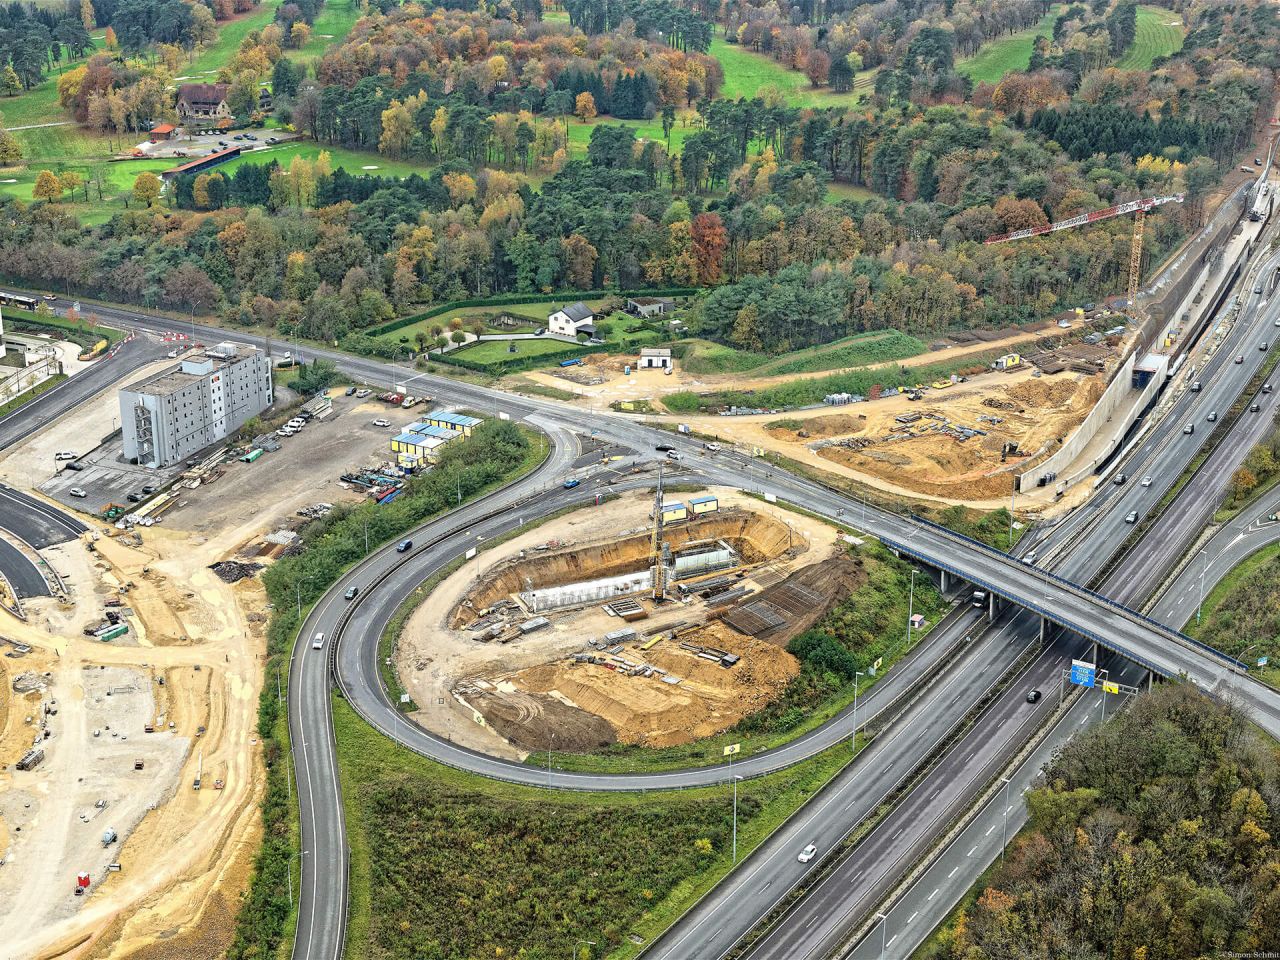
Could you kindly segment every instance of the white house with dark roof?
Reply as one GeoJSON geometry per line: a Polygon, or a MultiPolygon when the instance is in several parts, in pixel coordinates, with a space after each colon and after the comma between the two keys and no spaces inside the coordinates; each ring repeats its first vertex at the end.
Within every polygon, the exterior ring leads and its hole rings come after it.
{"type": "Polygon", "coordinates": [[[573,337],[580,333],[595,334],[594,312],[580,301],[551,313],[548,318],[548,329],[550,333],[573,337]]]}

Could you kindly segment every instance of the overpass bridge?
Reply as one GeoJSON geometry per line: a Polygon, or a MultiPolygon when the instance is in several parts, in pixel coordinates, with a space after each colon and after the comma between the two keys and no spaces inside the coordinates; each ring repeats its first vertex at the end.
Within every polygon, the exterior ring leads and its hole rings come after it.
{"type": "Polygon", "coordinates": [[[1166,678],[1184,678],[1208,691],[1229,674],[1234,691],[1257,724],[1274,737],[1280,737],[1280,693],[1250,677],[1243,663],[1176,630],[1104,596],[1050,572],[1019,561],[1004,552],[917,517],[907,535],[886,532],[877,534],[887,548],[942,572],[945,590],[951,577],[962,580],[988,593],[989,615],[994,615],[997,598],[1032,612],[1041,618],[1042,628],[1050,623],[1072,632],[1145,668],[1151,675],[1166,678]]]}

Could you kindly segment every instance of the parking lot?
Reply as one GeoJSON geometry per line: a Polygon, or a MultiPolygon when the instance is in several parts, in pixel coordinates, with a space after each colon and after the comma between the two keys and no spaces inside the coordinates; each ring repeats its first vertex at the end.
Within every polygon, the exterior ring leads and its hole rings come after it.
{"type": "Polygon", "coordinates": [[[60,503],[79,511],[99,514],[111,504],[130,506],[129,493],[141,494],[143,486],[162,488],[182,473],[186,466],[181,464],[162,469],[153,469],[132,464],[125,460],[121,435],[117,432],[104,443],[83,455],[76,461],[83,469],[76,471],[63,466],[53,477],[40,485],[39,490],[60,503]],[[71,494],[72,489],[84,490],[85,497],[76,497],[71,494]]]}

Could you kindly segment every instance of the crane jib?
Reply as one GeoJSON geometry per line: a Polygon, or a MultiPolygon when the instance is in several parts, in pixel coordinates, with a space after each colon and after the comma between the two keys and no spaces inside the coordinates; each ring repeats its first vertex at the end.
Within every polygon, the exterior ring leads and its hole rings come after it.
{"type": "Polygon", "coordinates": [[[1113,217],[1125,215],[1139,210],[1148,211],[1159,205],[1170,202],[1183,202],[1184,194],[1171,195],[1145,198],[1131,201],[1076,216],[1044,225],[992,236],[987,238],[984,243],[991,244],[1032,237],[1089,224],[1113,217]]]}

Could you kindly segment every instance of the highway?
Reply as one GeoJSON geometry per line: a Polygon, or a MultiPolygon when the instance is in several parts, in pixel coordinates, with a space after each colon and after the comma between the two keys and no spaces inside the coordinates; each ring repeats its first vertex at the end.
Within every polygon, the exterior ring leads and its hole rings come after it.
{"type": "MultiPolygon", "coordinates": [[[[1016,717],[1024,689],[1010,692],[1004,704],[995,706],[955,749],[836,870],[808,892],[802,901],[747,954],[750,958],[826,956],[835,952],[849,931],[847,922],[869,916],[891,891],[901,871],[924,855],[933,841],[934,828],[960,815],[1017,751],[1029,731],[1019,729],[1016,737],[1001,736],[1006,727],[984,732],[984,722],[1016,717]]],[[[1209,409],[1225,412],[1262,362],[1233,363],[1236,350],[1264,335],[1277,314],[1251,299],[1230,335],[1196,377],[1206,386],[1198,394],[1186,390],[1156,428],[1132,450],[1120,469],[1130,474],[1131,484],[1103,486],[1091,502],[1035,545],[1040,559],[1088,583],[1111,555],[1105,545],[1119,543],[1132,528],[1124,523],[1125,513],[1157,502],[1201,446],[1180,429],[1189,417],[1205,418],[1209,409]],[[1139,477],[1161,471],[1163,482],[1143,488],[1139,477]]],[[[1272,421],[1273,409],[1257,414],[1244,413],[1210,459],[1106,580],[1101,591],[1133,605],[1147,598],[1163,580],[1176,558],[1164,545],[1196,535],[1212,511],[1226,479],[1272,421]],[[1211,482],[1205,482],[1208,469],[1216,471],[1211,482]]],[[[966,845],[963,857],[949,849],[944,877],[936,864],[896,901],[879,933],[897,942],[889,957],[906,956],[950,910],[1002,846],[987,839],[966,845]]],[[[1259,529],[1270,498],[1264,498],[1205,546],[1223,573],[1258,546],[1271,529],[1259,529]]],[[[1198,597],[1199,581],[1184,571],[1153,611],[1156,618],[1178,628],[1188,617],[1170,611],[1193,608],[1192,580],[1198,597]]],[[[1056,691],[1061,662],[1033,667],[1026,686],[1056,691]]],[[[1224,667],[1215,678],[1199,678],[1205,687],[1217,687],[1229,673],[1224,667]]],[[[871,956],[873,936],[863,940],[853,956],[871,956]]],[[[1028,781],[1038,767],[1027,763],[1012,778],[1028,781]]],[[[1058,723],[1054,731],[1063,737],[1071,734],[1071,724],[1058,723]]],[[[1019,801],[1013,831],[1026,815],[1019,801]]],[[[1092,660],[1087,648],[1078,648],[1074,655],[1092,660]]]]}
{"type": "MultiPolygon", "coordinates": [[[[884,536],[929,561],[951,556],[953,571],[969,580],[1000,585],[999,591],[1048,614],[1078,629],[1098,623],[1132,652],[1152,656],[1156,668],[1171,675],[1183,670],[1208,677],[1221,671],[1221,661],[1187,646],[1178,638],[1034,568],[1012,564],[1005,556],[904,518],[865,507],[865,525],[870,533],[884,536]]],[[[323,668],[309,684],[304,669],[312,624],[310,620],[297,649],[302,652],[292,669],[304,695],[291,699],[290,715],[299,757],[299,798],[311,831],[304,830],[304,912],[312,916],[300,918],[299,956],[335,956],[341,941],[341,911],[332,912],[335,883],[317,884],[317,875],[327,878],[345,876],[345,869],[331,869],[345,860],[341,848],[324,850],[316,842],[332,833],[341,816],[331,765],[321,756],[332,737],[327,710],[327,696],[318,696],[312,687],[324,687],[323,668]],[[307,780],[317,788],[304,791],[301,770],[305,764],[313,771],[307,780]],[[318,946],[317,932],[322,942],[335,944],[333,954],[318,946]],[[310,730],[301,730],[304,714],[310,730]],[[314,910],[306,906],[309,893],[314,910]]],[[[513,397],[454,381],[426,377],[392,365],[321,351],[347,372],[373,383],[386,384],[413,379],[455,403],[520,417],[543,413],[548,423],[572,424],[581,422],[582,413],[545,400],[513,397]]],[[[836,518],[842,511],[850,520],[860,517],[860,505],[806,481],[786,475],[774,476],[759,464],[725,455],[707,458],[706,472],[717,480],[771,492],[836,518]]],[[[609,438],[647,453],[657,437],[675,444],[689,457],[695,454],[694,444],[620,417],[593,416],[594,426],[609,438]]],[[[345,580],[317,608],[316,623],[336,621],[336,611],[330,601],[345,589],[345,580]]],[[[413,736],[393,710],[381,717],[397,739],[413,736]]],[[[205,328],[199,332],[211,341],[222,339],[255,340],[236,332],[205,328]]],[[[161,331],[173,325],[170,321],[141,319],[161,331]]],[[[1273,720],[1280,716],[1262,693],[1254,695],[1267,706],[1273,720]]],[[[746,776],[761,771],[742,768],[757,758],[749,758],[736,767],[746,776]]],[[[665,781],[690,774],[679,771],[662,775],[665,781]]],[[[339,657],[339,676],[346,676],[345,657],[339,657]]],[[[778,760],[767,758],[758,764],[762,770],[778,760]]],[[[123,323],[137,316],[130,314],[118,318],[123,323]]],[[[435,749],[435,744],[417,744],[418,748],[435,749]]],[[[723,780],[723,773],[711,769],[711,774],[723,780]]],[[[371,576],[363,567],[357,576],[371,576]]],[[[985,648],[975,646],[974,657],[985,648]]],[[[365,706],[376,711],[376,702],[365,706]]]]}

